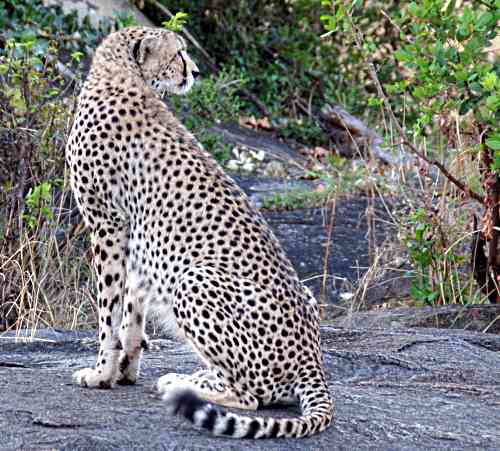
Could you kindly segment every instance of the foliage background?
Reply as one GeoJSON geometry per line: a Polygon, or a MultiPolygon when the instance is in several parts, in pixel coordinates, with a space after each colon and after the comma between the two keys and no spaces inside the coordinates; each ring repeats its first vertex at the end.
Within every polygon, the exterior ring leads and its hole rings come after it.
{"type": "MultiPolygon", "coordinates": [[[[402,247],[412,284],[411,303],[425,304],[497,302],[495,283],[484,269],[484,279],[473,278],[469,245],[482,239],[492,255],[498,218],[498,198],[494,198],[500,167],[499,106],[500,71],[497,51],[490,49],[500,21],[500,0],[463,1],[443,0],[402,1],[354,0],[237,0],[161,1],[136,2],[159,26],[170,17],[158,5],[188,14],[186,27],[202,45],[204,52],[192,49],[203,70],[204,80],[187,96],[170,99],[170,104],[222,164],[230,158],[230,151],[216,135],[207,132],[211,125],[251,117],[269,123],[268,132],[299,149],[321,148],[326,157],[319,163],[311,152],[311,170],[307,177],[320,179],[328,186],[323,195],[303,192],[269,200],[267,208],[327,207],[335,196],[351,193],[394,199],[392,246],[402,247]],[[382,136],[387,149],[412,155],[412,163],[387,169],[365,154],[364,164],[340,156],[331,128],[321,113],[326,105],[338,105],[360,118],[382,136]]],[[[70,195],[64,170],[64,146],[78,89],[96,44],[110,31],[136,23],[134,17],[120,13],[96,27],[56,7],[45,8],[41,0],[0,0],[0,278],[0,328],[37,324],[81,326],[92,325],[93,291],[87,242],[70,195]]],[[[378,255],[388,254],[385,248],[379,248],[378,255]]]]}

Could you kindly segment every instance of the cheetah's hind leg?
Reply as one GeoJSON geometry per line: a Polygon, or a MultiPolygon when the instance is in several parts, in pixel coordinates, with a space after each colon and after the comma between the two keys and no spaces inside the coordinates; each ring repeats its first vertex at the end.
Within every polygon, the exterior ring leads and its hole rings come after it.
{"type": "Polygon", "coordinates": [[[159,379],[156,385],[158,391],[162,398],[167,404],[181,392],[190,391],[202,399],[218,405],[227,407],[251,410],[256,410],[258,407],[258,400],[250,393],[239,390],[225,382],[222,375],[217,373],[213,370],[202,370],[190,375],[186,375],[174,373],[169,373],[159,379]]]}

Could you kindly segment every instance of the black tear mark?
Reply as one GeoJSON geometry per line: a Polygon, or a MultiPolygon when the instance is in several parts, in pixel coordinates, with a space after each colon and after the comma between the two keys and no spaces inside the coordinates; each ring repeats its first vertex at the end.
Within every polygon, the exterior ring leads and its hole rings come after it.
{"type": "Polygon", "coordinates": [[[135,42],[132,52],[133,54],[133,58],[137,61],[138,57],[139,49],[142,42],[142,39],[139,40],[135,42]]]}

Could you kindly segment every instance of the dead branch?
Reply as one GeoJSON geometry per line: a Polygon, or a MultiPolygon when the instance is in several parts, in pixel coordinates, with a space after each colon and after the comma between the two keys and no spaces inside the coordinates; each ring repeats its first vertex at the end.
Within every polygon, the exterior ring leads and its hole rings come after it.
{"type": "MultiPolygon", "coordinates": [[[[372,129],[368,127],[359,119],[349,113],[340,106],[327,104],[322,109],[320,113],[320,118],[324,121],[328,123],[328,133],[333,137],[335,141],[340,141],[350,148],[352,144],[357,152],[358,149],[369,149],[371,153],[380,160],[388,164],[393,165],[409,164],[413,163],[413,158],[403,155],[395,156],[388,150],[381,148],[383,141],[381,136],[372,129]]],[[[351,155],[355,152],[348,150],[345,151],[351,155]]]]}
{"type": "Polygon", "coordinates": [[[75,81],[76,79],[76,75],[68,68],[52,55],[47,55],[46,57],[47,61],[52,63],[60,74],[66,79],[70,81],[75,81]]]}

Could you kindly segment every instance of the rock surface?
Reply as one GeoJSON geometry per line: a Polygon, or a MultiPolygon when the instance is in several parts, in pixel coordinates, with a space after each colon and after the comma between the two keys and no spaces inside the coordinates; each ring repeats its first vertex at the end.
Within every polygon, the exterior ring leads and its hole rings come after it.
{"type": "Polygon", "coordinates": [[[98,26],[101,20],[105,18],[112,19],[116,13],[127,13],[132,14],[140,25],[147,26],[153,26],[152,22],[130,2],[126,0],[44,0],[44,6],[59,6],[67,15],[76,11],[81,21],[87,16],[94,26],[98,26]]]}
{"type": "MultiPolygon", "coordinates": [[[[168,372],[190,373],[201,366],[197,358],[185,345],[170,339],[152,340],[151,350],[146,353],[142,376],[138,385],[102,391],[79,388],[71,384],[71,374],[75,369],[93,364],[96,350],[95,340],[73,334],[44,332],[39,341],[31,343],[15,343],[11,334],[0,337],[0,449],[47,449],[110,450],[114,449],[183,450],[297,450],[478,449],[500,449],[500,337],[489,334],[429,329],[371,330],[345,330],[325,326],[322,331],[325,360],[330,386],[336,403],[335,424],[322,434],[307,439],[258,441],[241,441],[211,437],[179,419],[168,417],[161,402],[150,390],[156,378],[168,372]]],[[[262,415],[294,415],[294,408],[263,410],[262,415]]]]}
{"type": "Polygon", "coordinates": [[[459,329],[500,334],[500,305],[476,304],[466,305],[454,304],[439,306],[409,307],[382,309],[356,312],[336,318],[329,323],[337,327],[358,328],[386,328],[429,327],[459,329]]]}
{"type": "Polygon", "coordinates": [[[257,151],[264,151],[267,159],[273,159],[282,162],[285,166],[287,173],[303,175],[306,171],[307,159],[301,155],[295,150],[288,145],[273,136],[261,131],[258,132],[249,128],[239,126],[233,123],[219,124],[212,127],[209,132],[218,134],[221,136],[224,143],[243,147],[257,151]]]}

